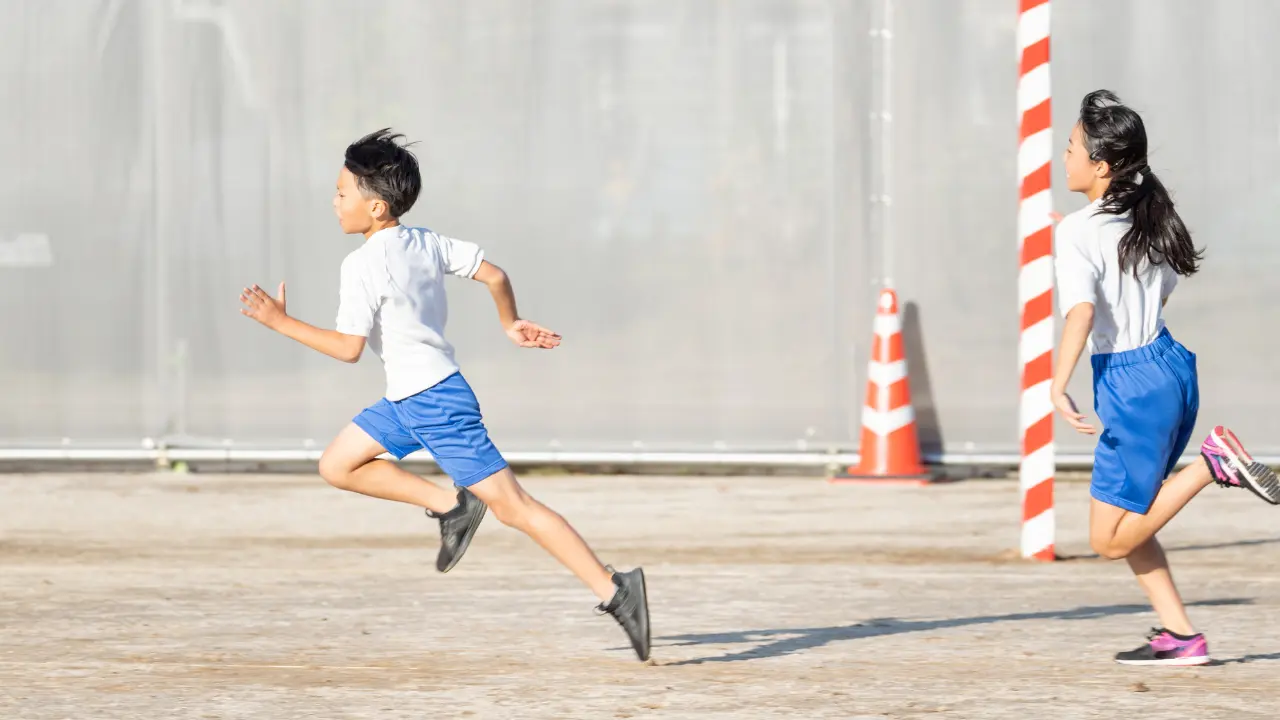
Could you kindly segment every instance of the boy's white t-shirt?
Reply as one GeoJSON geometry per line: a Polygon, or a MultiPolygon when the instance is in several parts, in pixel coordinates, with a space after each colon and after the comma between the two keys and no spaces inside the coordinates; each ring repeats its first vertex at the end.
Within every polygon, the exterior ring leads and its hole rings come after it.
{"type": "Polygon", "coordinates": [[[1099,200],[1065,218],[1058,224],[1055,236],[1055,261],[1059,306],[1064,317],[1077,304],[1088,302],[1095,306],[1093,327],[1088,346],[1093,354],[1122,352],[1142,347],[1154,341],[1165,327],[1162,315],[1162,303],[1174,290],[1179,276],[1166,264],[1151,265],[1144,258],[1136,278],[1131,270],[1121,271],[1117,244],[1130,227],[1129,215],[1096,214],[1101,204],[1099,200]]]}
{"type": "Polygon", "coordinates": [[[427,229],[398,226],[376,232],[346,257],[341,267],[340,300],[336,325],[337,332],[368,338],[368,347],[382,359],[386,374],[386,398],[395,402],[431,388],[457,371],[453,347],[443,338],[448,312],[444,280],[446,274],[472,279],[485,257],[477,245],[439,235],[427,229]]]}

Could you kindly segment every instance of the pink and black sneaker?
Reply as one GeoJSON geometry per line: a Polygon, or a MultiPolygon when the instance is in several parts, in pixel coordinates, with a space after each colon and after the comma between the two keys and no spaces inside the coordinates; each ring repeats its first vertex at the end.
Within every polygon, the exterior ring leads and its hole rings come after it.
{"type": "Polygon", "coordinates": [[[1233,433],[1222,426],[1216,426],[1201,446],[1201,454],[1208,466],[1215,481],[1225,487],[1244,487],[1252,491],[1270,504],[1280,504],[1280,480],[1272,469],[1253,460],[1233,433]]]}
{"type": "Polygon", "coordinates": [[[1201,634],[1189,636],[1178,636],[1163,628],[1153,628],[1148,635],[1148,643],[1132,651],[1118,653],[1114,658],[1117,663],[1131,665],[1156,665],[1185,666],[1202,665],[1210,662],[1205,636],[1201,634]]]}

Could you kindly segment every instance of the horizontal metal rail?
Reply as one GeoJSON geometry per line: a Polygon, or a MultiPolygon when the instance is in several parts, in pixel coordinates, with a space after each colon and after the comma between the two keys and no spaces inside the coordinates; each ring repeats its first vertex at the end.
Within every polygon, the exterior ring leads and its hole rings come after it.
{"type": "MultiPolygon", "coordinates": [[[[511,464],[530,466],[599,466],[618,467],[673,466],[708,467],[840,467],[857,465],[859,454],[846,452],[751,452],[695,451],[673,452],[649,451],[517,451],[503,454],[511,464]]],[[[220,447],[81,447],[66,445],[53,447],[0,447],[0,462],[155,463],[159,465],[178,463],[225,463],[262,464],[311,463],[319,460],[323,450],[314,448],[238,448],[232,445],[220,447]]],[[[944,452],[924,454],[925,463],[946,466],[1016,467],[1021,459],[1017,453],[986,453],[944,452]]],[[[1092,454],[1068,453],[1057,455],[1057,467],[1075,469],[1092,467],[1092,454]]],[[[421,451],[406,457],[406,463],[432,463],[431,455],[421,451]]],[[[1280,456],[1254,456],[1257,461],[1272,465],[1280,465],[1280,456]]],[[[1182,457],[1181,464],[1193,461],[1194,455],[1182,457]]]]}

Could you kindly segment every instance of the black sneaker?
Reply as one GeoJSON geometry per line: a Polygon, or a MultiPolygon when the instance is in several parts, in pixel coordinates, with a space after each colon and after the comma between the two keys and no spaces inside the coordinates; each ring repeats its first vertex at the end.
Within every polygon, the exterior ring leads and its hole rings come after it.
{"type": "Polygon", "coordinates": [[[466,488],[458,488],[458,505],[444,514],[437,514],[428,509],[426,515],[439,520],[441,533],[441,543],[437,559],[437,570],[443,573],[447,572],[455,566],[466,551],[487,510],[487,506],[466,488]]]}
{"type": "Polygon", "coordinates": [[[626,632],[640,661],[647,661],[650,654],[650,632],[645,579],[641,567],[625,573],[613,572],[612,579],[616,589],[614,596],[607,605],[603,603],[597,607],[597,612],[610,614],[626,632]]]}

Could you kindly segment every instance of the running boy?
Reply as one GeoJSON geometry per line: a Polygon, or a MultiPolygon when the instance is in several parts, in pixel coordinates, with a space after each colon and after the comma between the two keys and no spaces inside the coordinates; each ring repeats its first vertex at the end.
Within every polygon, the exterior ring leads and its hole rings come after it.
{"type": "Polygon", "coordinates": [[[1194,431],[1199,402],[1195,356],[1170,336],[1161,313],[1180,276],[1194,275],[1201,258],[1166,189],[1148,166],[1146,132],[1141,118],[1109,91],[1099,90],[1085,97],[1065,155],[1068,189],[1085,194],[1091,204],[1062,220],[1056,232],[1056,270],[1061,310],[1066,318],[1052,389],[1053,403],[1069,424],[1085,435],[1096,432],[1066,394],[1067,384],[1086,344],[1091,351],[1096,412],[1104,427],[1097,446],[1091,487],[1090,538],[1093,549],[1107,559],[1125,558],[1162,622],[1139,649],[1116,654],[1115,661],[1126,664],[1198,665],[1210,661],[1205,636],[1194,630],[1170,573],[1166,556],[1154,535],[1209,483],[1251,490],[1269,503],[1280,504],[1280,483],[1270,469],[1254,461],[1231,431],[1218,425],[1203,442],[1199,458],[1166,481],[1194,431]]]}
{"type": "Polygon", "coordinates": [[[345,234],[362,234],[366,240],[342,262],[337,330],[324,330],[291,317],[286,311],[284,282],[274,298],[256,285],[243,291],[241,312],[271,329],[338,360],[355,363],[367,344],[383,361],[387,377],[386,396],[359,414],[329,445],[318,464],[321,476],[337,488],[422,507],[440,523],[441,540],[436,569],[447,573],[461,558],[489,507],[500,521],[527,534],[570,570],[600,598],[599,611],[613,616],[626,632],[639,659],[648,660],[650,645],[649,618],[643,569],[618,574],[602,564],[576,531],[560,516],[527,494],[487,435],[477,399],[455,363],[453,348],[444,338],[447,310],[444,277],[449,274],[476,280],[488,286],[507,336],[520,347],[550,349],[559,346],[561,336],[519,317],[512,287],[504,271],[485,260],[482,250],[474,244],[444,237],[426,229],[401,226],[399,220],[414,205],[422,184],[417,160],[401,141],[403,136],[384,128],[348,146],[332,205],[345,234]],[[445,490],[378,457],[385,452],[399,459],[424,447],[459,489],[445,490]]]}

